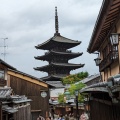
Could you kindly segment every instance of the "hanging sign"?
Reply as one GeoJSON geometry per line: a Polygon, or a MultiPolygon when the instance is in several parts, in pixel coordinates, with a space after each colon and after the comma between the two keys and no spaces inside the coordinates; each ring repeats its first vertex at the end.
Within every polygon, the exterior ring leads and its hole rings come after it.
{"type": "Polygon", "coordinates": [[[47,96],[47,92],[43,91],[42,93],[41,91],[41,97],[45,98],[47,96]]]}

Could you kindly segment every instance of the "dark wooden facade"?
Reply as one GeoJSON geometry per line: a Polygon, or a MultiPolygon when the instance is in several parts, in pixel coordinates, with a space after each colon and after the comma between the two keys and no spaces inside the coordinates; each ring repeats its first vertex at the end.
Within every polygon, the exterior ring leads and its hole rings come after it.
{"type": "Polygon", "coordinates": [[[90,120],[119,120],[120,118],[119,112],[120,110],[120,77],[114,78],[114,76],[116,76],[120,74],[120,40],[119,36],[120,30],[120,0],[104,0],[101,7],[93,32],[91,38],[88,48],[89,49],[87,49],[89,53],[99,52],[100,62],[98,66],[99,66],[99,69],[103,83],[102,82],[98,84],[94,84],[90,87],[89,85],[88,91],[86,88],[86,92],[90,93],[91,98],[89,102],[90,108],[90,120]],[[111,41],[111,37],[113,34],[117,34],[118,36],[118,43],[114,44],[113,45],[113,41],[111,41]],[[108,92],[108,94],[107,94],[103,92],[108,92]],[[100,86],[105,88],[103,88],[101,89],[100,86]],[[110,80],[111,82],[113,84],[110,84],[110,80]],[[103,90],[107,89],[106,90],[106,91],[103,90]]]}
{"type": "Polygon", "coordinates": [[[31,105],[32,120],[36,120],[39,115],[43,115],[41,116],[46,117],[48,115],[49,111],[49,91],[48,84],[45,83],[37,79],[33,78],[32,77],[19,72],[18,73],[15,71],[9,71],[8,74],[8,80],[9,84],[12,88],[16,94],[22,95],[26,95],[28,98],[32,100],[31,105]],[[47,92],[47,96],[45,98],[41,97],[41,92],[43,91],[47,92]]]}
{"type": "Polygon", "coordinates": [[[31,108],[30,107],[32,106],[28,105],[25,105],[25,106],[18,108],[18,112],[14,113],[13,117],[14,119],[15,120],[31,120],[31,108]]]}
{"type": "Polygon", "coordinates": [[[90,120],[120,120],[120,107],[117,103],[117,105],[111,103],[113,102],[108,101],[110,102],[106,102],[105,100],[91,100],[90,103],[90,109],[91,107],[90,114],[90,120]]]}
{"type": "Polygon", "coordinates": [[[0,58],[0,87],[8,86],[7,85],[7,69],[9,68],[15,70],[15,68],[11,66],[2,60],[0,58]]]}

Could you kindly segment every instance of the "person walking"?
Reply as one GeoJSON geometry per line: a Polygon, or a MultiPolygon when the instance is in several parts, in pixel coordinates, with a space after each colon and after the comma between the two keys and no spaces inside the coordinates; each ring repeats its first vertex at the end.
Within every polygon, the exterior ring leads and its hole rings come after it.
{"type": "Polygon", "coordinates": [[[84,110],[80,117],[80,120],[89,120],[88,116],[84,110]]]}

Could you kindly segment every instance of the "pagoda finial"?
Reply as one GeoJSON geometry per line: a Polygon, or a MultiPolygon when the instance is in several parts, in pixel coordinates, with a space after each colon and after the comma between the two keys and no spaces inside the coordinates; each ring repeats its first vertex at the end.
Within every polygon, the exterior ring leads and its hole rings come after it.
{"type": "Polygon", "coordinates": [[[55,35],[60,35],[59,30],[58,21],[57,8],[56,6],[55,9],[55,35]]]}

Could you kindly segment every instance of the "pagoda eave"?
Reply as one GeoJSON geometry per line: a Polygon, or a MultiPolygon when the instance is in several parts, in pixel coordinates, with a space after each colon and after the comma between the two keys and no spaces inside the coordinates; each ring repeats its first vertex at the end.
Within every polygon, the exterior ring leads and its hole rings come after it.
{"type": "Polygon", "coordinates": [[[61,80],[59,81],[47,81],[45,82],[51,85],[56,87],[54,88],[64,88],[66,87],[62,84],[61,80]]]}
{"type": "Polygon", "coordinates": [[[68,49],[76,46],[80,44],[81,42],[82,41],[77,41],[66,38],[62,36],[55,36],[45,42],[41,44],[40,44],[37,46],[34,47],[37,49],[50,50],[50,49],[55,47],[58,46],[62,46],[60,45],[65,46],[66,49],[68,49]]]}
{"type": "Polygon", "coordinates": [[[57,64],[59,63],[55,64],[57,63],[53,63],[45,66],[34,68],[35,70],[47,72],[52,69],[57,69],[58,68],[62,70],[65,69],[71,70],[69,71],[74,70],[80,68],[84,66],[84,64],[59,64],[61,63],[57,64]]]}
{"type": "Polygon", "coordinates": [[[68,59],[69,60],[80,56],[84,53],[83,52],[79,53],[65,52],[61,52],[49,51],[51,52],[46,52],[45,55],[33,57],[37,60],[41,60],[46,61],[44,60],[49,61],[53,59],[53,55],[57,57],[60,56],[61,56],[68,59]]]}
{"type": "Polygon", "coordinates": [[[43,81],[60,81],[60,79],[64,78],[61,76],[53,75],[49,75],[51,76],[48,76],[41,78],[43,81]]]}

